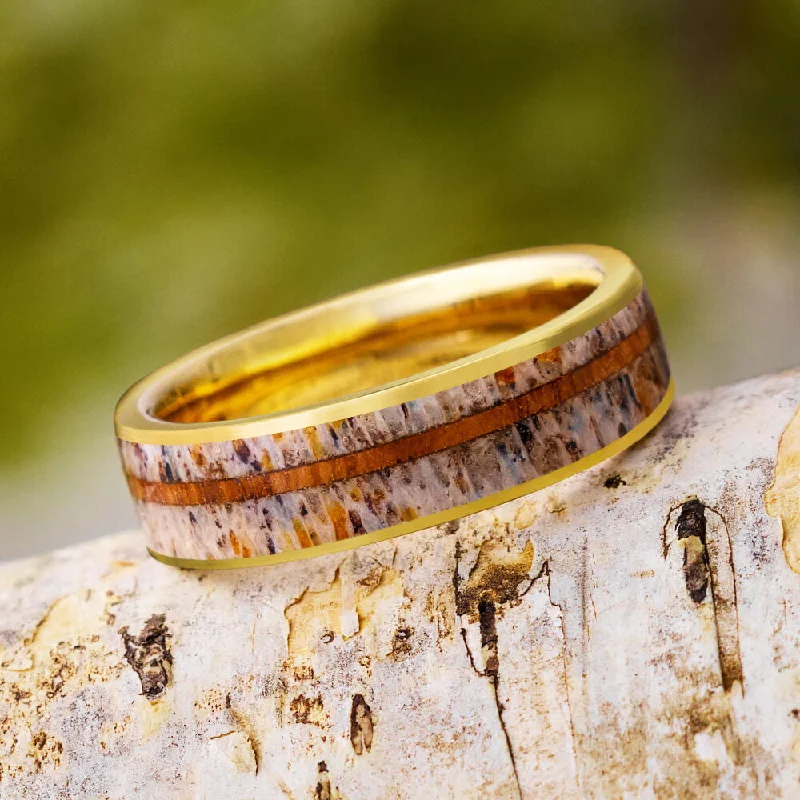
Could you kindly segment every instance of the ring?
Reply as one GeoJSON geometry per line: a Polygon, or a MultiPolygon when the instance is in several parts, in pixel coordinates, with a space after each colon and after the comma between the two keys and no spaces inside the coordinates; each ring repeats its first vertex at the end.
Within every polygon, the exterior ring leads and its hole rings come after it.
{"type": "Polygon", "coordinates": [[[152,557],[174,566],[208,569],[267,564],[353,548],[453,520],[548,486],[615,455],[646,435],[666,413],[674,393],[663,338],[640,272],[627,256],[609,247],[575,246],[518,251],[393,280],[273,319],[204,347],[152,373],[125,393],[115,411],[115,427],[123,468],[152,557]]]}

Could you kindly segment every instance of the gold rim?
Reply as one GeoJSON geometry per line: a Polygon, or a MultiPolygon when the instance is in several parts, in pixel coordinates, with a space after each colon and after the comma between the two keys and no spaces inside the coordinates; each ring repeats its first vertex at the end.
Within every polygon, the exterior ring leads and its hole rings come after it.
{"type": "Polygon", "coordinates": [[[671,379],[662,400],[649,416],[623,436],[582,459],[535,479],[466,504],[450,508],[434,514],[356,537],[303,549],[253,557],[211,560],[181,558],[158,553],[148,548],[148,552],[154,559],[170,566],[199,570],[224,570],[271,565],[350,550],[394,538],[462,518],[545,488],[588,469],[622,452],[646,436],[666,415],[674,398],[674,383],[671,379]]]}
{"type": "Polygon", "coordinates": [[[114,414],[117,438],[133,443],[171,445],[222,442],[296,430],[377,411],[473,381],[546,352],[596,327],[630,303],[642,289],[642,276],[627,256],[612,248],[592,246],[573,246],[553,248],[534,248],[418,274],[365,289],[275,319],[220,340],[163,367],[132,387],[121,399],[114,414]],[[294,361],[310,351],[334,348],[339,341],[382,318],[398,318],[414,312],[409,297],[433,309],[438,302],[458,300],[458,283],[468,284],[470,294],[478,283],[487,291],[529,285],[546,278],[567,284],[592,272],[600,277],[596,289],[577,305],[546,323],[488,349],[398,381],[300,409],[218,422],[177,423],[158,418],[153,411],[159,401],[177,386],[201,375],[206,381],[229,371],[231,360],[253,358],[256,342],[270,341],[270,348],[257,354],[259,369],[264,367],[266,357],[276,363],[294,361]],[[350,329],[326,330],[327,322],[347,317],[350,329]]]}

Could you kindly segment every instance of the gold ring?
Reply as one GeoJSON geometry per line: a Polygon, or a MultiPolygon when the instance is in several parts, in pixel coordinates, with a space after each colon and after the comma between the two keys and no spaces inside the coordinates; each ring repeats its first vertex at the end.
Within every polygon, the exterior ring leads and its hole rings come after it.
{"type": "Polygon", "coordinates": [[[665,349],[654,310],[637,267],[623,254],[608,247],[572,246],[518,251],[414,275],[365,289],[271,320],[200,349],[152,373],[127,391],[116,408],[115,425],[124,471],[151,554],[163,562],[188,568],[217,569],[272,563],[353,548],[449,521],[550,485],[622,451],[650,431],[667,411],[674,393],[665,349]]]}

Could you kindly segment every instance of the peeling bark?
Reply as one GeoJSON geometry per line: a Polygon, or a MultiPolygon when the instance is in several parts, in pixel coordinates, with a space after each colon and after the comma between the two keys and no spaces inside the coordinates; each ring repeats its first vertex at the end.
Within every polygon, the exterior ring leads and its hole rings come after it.
{"type": "Polygon", "coordinates": [[[118,534],[40,558],[0,565],[0,798],[426,798],[795,798],[800,780],[800,543],[800,371],[682,399],[655,433],[627,453],[557,486],[454,523],[342,554],[262,569],[208,573],[175,571],[145,557],[138,533],[118,534]]]}
{"type": "Polygon", "coordinates": [[[774,480],[766,499],[766,507],[769,514],[780,519],[783,527],[783,547],[787,562],[794,571],[800,573],[800,478],[800,407],[780,438],[774,476],[774,480]]]}

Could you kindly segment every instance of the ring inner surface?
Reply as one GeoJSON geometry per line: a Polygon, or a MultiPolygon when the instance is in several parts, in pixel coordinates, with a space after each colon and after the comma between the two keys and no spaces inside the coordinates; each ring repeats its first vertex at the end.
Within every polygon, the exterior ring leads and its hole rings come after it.
{"type": "Polygon", "coordinates": [[[543,281],[531,286],[474,298],[394,320],[359,326],[350,336],[332,336],[327,348],[323,336],[314,352],[260,369],[249,366],[243,355],[240,370],[221,376],[198,377],[177,387],[159,401],[151,413],[160,420],[185,424],[232,420],[298,409],[349,395],[411,376],[487,349],[550,321],[589,296],[598,284],[598,276],[587,272],[585,277],[576,277],[567,282],[543,281]]]}

